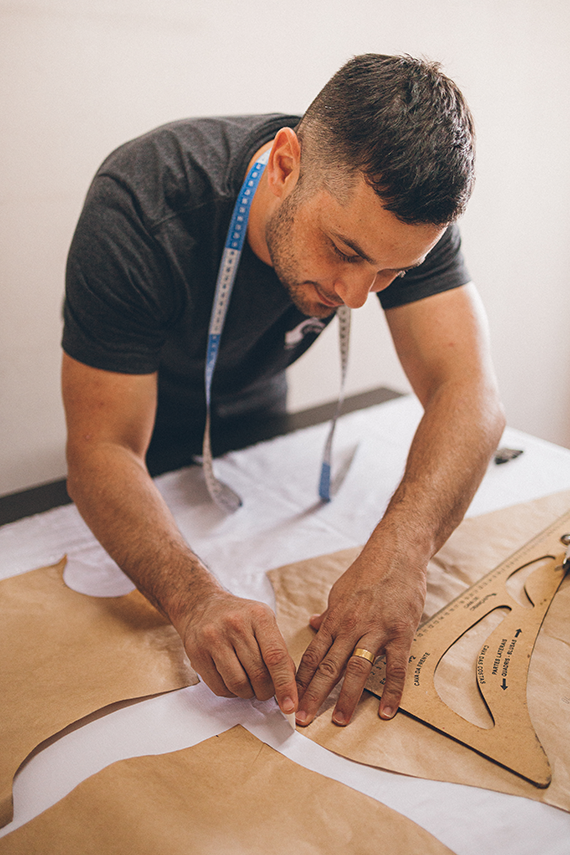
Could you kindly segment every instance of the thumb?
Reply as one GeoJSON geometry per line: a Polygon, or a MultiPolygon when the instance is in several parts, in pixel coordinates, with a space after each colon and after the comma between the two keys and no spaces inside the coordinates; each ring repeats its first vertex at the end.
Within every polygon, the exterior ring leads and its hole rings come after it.
{"type": "Polygon", "coordinates": [[[318,631],[326,615],[327,610],[320,614],[316,614],[312,615],[309,619],[310,626],[314,629],[318,631]]]}

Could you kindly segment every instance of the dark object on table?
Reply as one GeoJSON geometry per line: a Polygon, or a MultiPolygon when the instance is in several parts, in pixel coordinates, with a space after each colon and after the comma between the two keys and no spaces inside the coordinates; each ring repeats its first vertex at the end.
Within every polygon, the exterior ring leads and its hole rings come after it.
{"type": "Polygon", "coordinates": [[[498,465],[505,463],[517,457],[523,453],[523,450],[519,449],[501,448],[495,452],[494,462],[498,465]]]}

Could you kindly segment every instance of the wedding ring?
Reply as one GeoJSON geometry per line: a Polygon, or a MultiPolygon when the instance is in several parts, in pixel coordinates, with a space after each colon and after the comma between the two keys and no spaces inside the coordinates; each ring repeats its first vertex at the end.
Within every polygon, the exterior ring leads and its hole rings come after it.
{"type": "Polygon", "coordinates": [[[376,656],[371,652],[363,648],[355,648],[351,656],[355,656],[363,658],[373,664],[376,658],[376,656]]]}

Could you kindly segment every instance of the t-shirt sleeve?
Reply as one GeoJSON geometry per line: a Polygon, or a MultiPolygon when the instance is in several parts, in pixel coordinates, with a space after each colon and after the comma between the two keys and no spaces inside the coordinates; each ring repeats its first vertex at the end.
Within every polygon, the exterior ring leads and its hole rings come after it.
{"type": "Polygon", "coordinates": [[[413,302],[435,294],[456,288],[469,282],[470,278],[461,250],[461,239],[458,226],[454,224],[448,227],[441,238],[420,266],[409,271],[402,277],[397,278],[390,286],[378,294],[382,307],[387,309],[413,302]]]}
{"type": "Polygon", "coordinates": [[[62,347],[69,356],[92,367],[123,373],[142,374],[151,373],[158,369],[160,353],[168,327],[181,310],[179,293],[172,283],[172,276],[164,252],[144,223],[130,192],[114,179],[102,174],[96,177],[90,189],[72,241],[67,264],[62,347]]]}

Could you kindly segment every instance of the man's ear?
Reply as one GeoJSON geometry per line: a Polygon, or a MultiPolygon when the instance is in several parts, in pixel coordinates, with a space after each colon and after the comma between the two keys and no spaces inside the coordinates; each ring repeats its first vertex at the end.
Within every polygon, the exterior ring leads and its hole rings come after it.
{"type": "Polygon", "coordinates": [[[266,169],[267,173],[268,187],[277,198],[282,199],[292,191],[299,177],[301,152],[300,142],[296,134],[291,128],[286,127],[279,130],[274,139],[266,169]]]}

